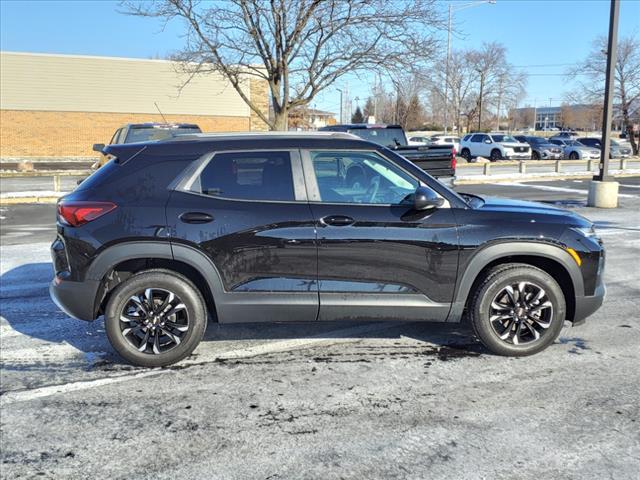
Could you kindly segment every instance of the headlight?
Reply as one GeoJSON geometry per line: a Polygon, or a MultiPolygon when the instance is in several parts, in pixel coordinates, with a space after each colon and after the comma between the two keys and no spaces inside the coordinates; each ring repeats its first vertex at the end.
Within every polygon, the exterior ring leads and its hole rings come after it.
{"type": "Polygon", "coordinates": [[[593,225],[589,227],[574,227],[573,230],[579,233],[583,236],[589,238],[598,238],[597,233],[593,225]]]}

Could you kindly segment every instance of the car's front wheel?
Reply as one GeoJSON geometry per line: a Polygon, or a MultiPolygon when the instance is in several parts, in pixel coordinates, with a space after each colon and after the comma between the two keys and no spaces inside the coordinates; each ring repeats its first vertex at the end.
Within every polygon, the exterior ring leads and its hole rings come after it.
{"type": "Polygon", "coordinates": [[[510,356],[522,356],[534,354],[544,349],[556,340],[563,326],[566,314],[566,304],[562,290],[553,277],[539,268],[525,264],[512,263],[495,267],[488,272],[477,285],[468,306],[468,315],[475,333],[485,347],[495,354],[510,356]]]}
{"type": "Polygon", "coordinates": [[[467,148],[463,148],[460,155],[461,155],[462,159],[463,157],[467,162],[471,162],[471,157],[470,150],[467,148]]]}
{"type": "Polygon", "coordinates": [[[576,152],[574,151],[569,154],[569,159],[574,160],[578,160],[579,158],[579,154],[576,152]]]}
{"type": "Polygon", "coordinates": [[[185,277],[172,271],[159,269],[143,271],[132,276],[120,284],[110,297],[105,310],[105,319],[106,333],[113,348],[126,360],[135,365],[147,367],[157,367],[169,365],[179,361],[191,354],[203,338],[207,321],[207,313],[205,303],[198,289],[185,277]]]}
{"type": "Polygon", "coordinates": [[[495,149],[491,151],[490,158],[491,161],[494,162],[502,159],[502,155],[500,151],[501,150],[495,149]]]}

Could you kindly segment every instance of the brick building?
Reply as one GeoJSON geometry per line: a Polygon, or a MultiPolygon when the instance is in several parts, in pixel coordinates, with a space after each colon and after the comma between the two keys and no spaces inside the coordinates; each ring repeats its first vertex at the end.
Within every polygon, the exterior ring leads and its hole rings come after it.
{"type": "MultiPolygon", "coordinates": [[[[168,122],[185,122],[198,124],[203,131],[256,131],[267,130],[267,126],[248,107],[229,83],[219,75],[213,74],[195,77],[181,89],[186,77],[178,72],[172,61],[85,56],[0,52],[0,157],[90,157],[96,154],[90,149],[94,143],[108,143],[115,130],[126,123],[163,122],[155,102],[168,122]]],[[[264,112],[268,111],[268,90],[266,82],[246,79],[246,93],[264,112]]]]}

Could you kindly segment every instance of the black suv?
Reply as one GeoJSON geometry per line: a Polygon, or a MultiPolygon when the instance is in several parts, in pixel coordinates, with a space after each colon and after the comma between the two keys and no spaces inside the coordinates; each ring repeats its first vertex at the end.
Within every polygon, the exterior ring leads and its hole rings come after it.
{"type": "Polygon", "coordinates": [[[104,315],[107,334],[114,348],[129,362],[147,367],[171,364],[191,354],[203,337],[208,317],[220,322],[330,321],[343,319],[459,322],[467,317],[480,340],[490,351],[505,355],[529,355],[546,348],[558,335],[565,319],[577,323],[598,309],[604,298],[604,250],[588,219],[548,205],[457,194],[390,149],[345,133],[190,135],[151,143],[109,146],[105,150],[114,158],[58,203],[57,237],[52,246],[55,275],[50,289],[53,299],[68,315],[88,321],[104,315]]]}

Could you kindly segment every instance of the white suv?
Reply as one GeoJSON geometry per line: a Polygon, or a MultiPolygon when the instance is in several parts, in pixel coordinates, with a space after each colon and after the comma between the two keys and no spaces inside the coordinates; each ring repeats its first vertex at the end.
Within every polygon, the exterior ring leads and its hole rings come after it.
{"type": "Polygon", "coordinates": [[[503,159],[522,160],[531,159],[531,147],[526,143],[522,143],[510,135],[502,133],[476,133],[466,135],[460,143],[460,155],[468,161],[480,156],[495,161],[503,159]]]}

